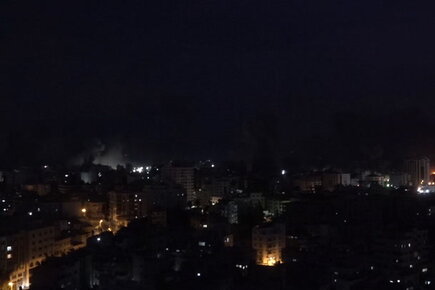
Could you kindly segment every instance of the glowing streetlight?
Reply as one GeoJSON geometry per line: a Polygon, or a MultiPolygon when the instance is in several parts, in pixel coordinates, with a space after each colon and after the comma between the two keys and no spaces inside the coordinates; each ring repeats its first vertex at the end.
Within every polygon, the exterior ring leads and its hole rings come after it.
{"type": "Polygon", "coordinates": [[[85,214],[87,212],[86,208],[82,208],[81,211],[81,212],[85,214]]]}

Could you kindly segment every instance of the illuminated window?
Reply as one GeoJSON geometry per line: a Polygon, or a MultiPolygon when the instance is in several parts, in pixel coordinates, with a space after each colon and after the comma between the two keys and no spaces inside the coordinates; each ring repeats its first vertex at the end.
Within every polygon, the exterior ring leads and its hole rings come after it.
{"type": "Polygon", "coordinates": [[[7,246],[7,251],[12,251],[12,246],[7,246]]]}
{"type": "Polygon", "coordinates": [[[7,254],[7,259],[11,259],[12,258],[12,254],[7,254]]]}

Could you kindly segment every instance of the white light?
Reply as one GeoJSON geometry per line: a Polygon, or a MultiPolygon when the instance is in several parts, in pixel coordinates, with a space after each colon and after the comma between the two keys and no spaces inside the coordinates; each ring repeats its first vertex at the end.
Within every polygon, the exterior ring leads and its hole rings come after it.
{"type": "Polygon", "coordinates": [[[208,226],[209,225],[205,224],[204,223],[203,228],[207,228],[208,226]]]}
{"type": "Polygon", "coordinates": [[[211,164],[211,167],[214,168],[216,166],[213,164],[211,164]]]}
{"type": "Polygon", "coordinates": [[[28,215],[31,216],[32,216],[33,213],[32,212],[28,212],[28,215]]]}
{"type": "Polygon", "coordinates": [[[65,174],[65,177],[68,178],[70,176],[67,174],[65,174]]]}
{"type": "Polygon", "coordinates": [[[286,174],[286,170],[281,170],[281,174],[284,175],[286,174]]]}
{"type": "Polygon", "coordinates": [[[134,173],[142,173],[144,171],[144,167],[142,166],[138,167],[134,167],[133,170],[134,173]]]}
{"type": "Polygon", "coordinates": [[[397,280],[397,283],[400,283],[400,280],[397,280]]]}
{"type": "Polygon", "coordinates": [[[101,240],[101,238],[99,237],[97,237],[97,241],[100,242],[101,240]]]}
{"type": "Polygon", "coordinates": [[[7,251],[12,251],[12,246],[7,246],[7,251]]]}
{"type": "Polygon", "coordinates": [[[423,268],[422,271],[424,273],[428,271],[428,269],[427,268],[423,268]]]}
{"type": "Polygon", "coordinates": [[[45,165],[43,166],[45,170],[46,169],[48,168],[48,165],[45,165]]]}
{"type": "Polygon", "coordinates": [[[200,277],[201,275],[202,274],[198,272],[197,275],[197,277],[200,277]]]}

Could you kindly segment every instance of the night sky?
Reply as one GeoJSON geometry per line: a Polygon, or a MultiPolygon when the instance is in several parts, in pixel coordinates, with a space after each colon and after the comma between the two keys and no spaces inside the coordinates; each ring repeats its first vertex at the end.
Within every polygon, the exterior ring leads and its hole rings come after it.
{"type": "Polygon", "coordinates": [[[431,154],[435,99],[435,4],[431,1],[349,1],[302,0],[270,1],[247,0],[159,1],[16,1],[2,0],[0,6],[0,139],[0,161],[4,164],[25,164],[33,162],[62,162],[98,143],[121,147],[132,158],[151,160],[200,158],[235,159],[264,141],[280,158],[300,151],[304,154],[332,155],[356,144],[365,144],[358,154],[349,152],[350,156],[365,159],[364,154],[372,155],[373,150],[388,158],[414,153],[431,154]]]}

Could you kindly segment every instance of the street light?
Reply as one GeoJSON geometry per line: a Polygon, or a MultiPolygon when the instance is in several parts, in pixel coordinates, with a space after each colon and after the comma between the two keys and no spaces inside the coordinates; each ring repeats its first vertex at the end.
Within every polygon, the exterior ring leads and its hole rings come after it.
{"type": "Polygon", "coordinates": [[[13,282],[9,282],[8,285],[12,290],[14,283],[13,282]]]}

